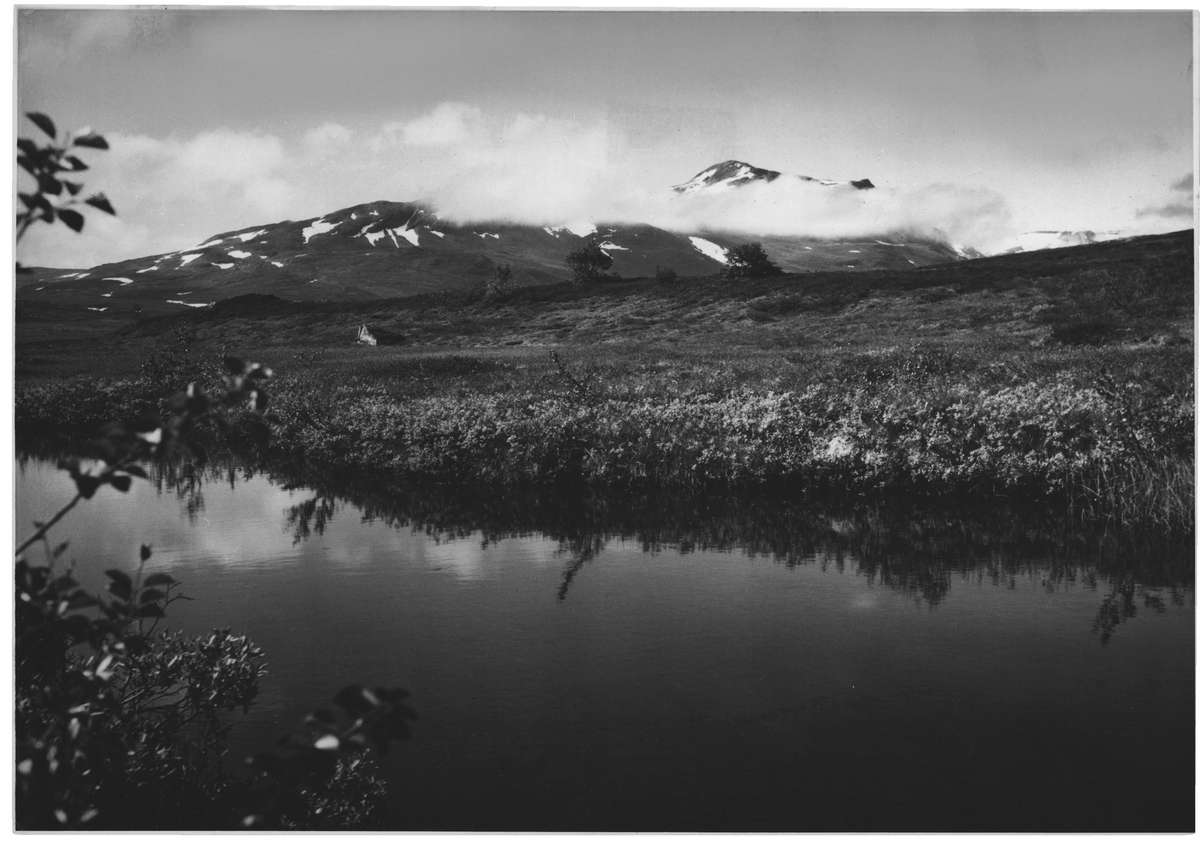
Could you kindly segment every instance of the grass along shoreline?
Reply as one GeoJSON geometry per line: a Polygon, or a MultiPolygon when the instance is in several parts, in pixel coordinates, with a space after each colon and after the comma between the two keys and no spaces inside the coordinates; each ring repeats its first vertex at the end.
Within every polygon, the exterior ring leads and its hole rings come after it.
{"type": "MultiPolygon", "coordinates": [[[[398,395],[377,380],[285,375],[276,387],[272,408],[279,419],[269,452],[277,458],[298,458],[399,481],[451,483],[478,487],[584,485],[614,492],[656,490],[699,492],[773,489],[790,493],[1002,497],[1065,500],[1086,516],[1178,530],[1193,530],[1194,410],[1191,398],[1155,382],[1084,385],[1064,371],[1019,383],[982,385],[900,368],[889,378],[867,369],[858,380],[816,380],[799,389],[772,390],[758,384],[719,390],[647,391],[647,383],[577,374],[558,364],[543,374],[558,376],[533,388],[484,392],[446,389],[423,395],[398,395]]],[[[35,435],[93,435],[106,420],[133,417],[153,408],[157,399],[144,384],[117,381],[100,386],[77,380],[17,388],[17,441],[35,435]]],[[[235,429],[234,446],[253,448],[235,429]]]]}

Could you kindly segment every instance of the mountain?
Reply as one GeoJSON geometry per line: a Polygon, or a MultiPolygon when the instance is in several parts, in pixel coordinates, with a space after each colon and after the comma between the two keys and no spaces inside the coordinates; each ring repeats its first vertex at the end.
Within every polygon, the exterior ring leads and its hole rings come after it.
{"type": "Polygon", "coordinates": [[[806,182],[813,182],[832,187],[847,186],[862,190],[875,188],[869,179],[864,179],[845,182],[814,178],[807,176],[784,176],[780,172],[761,168],[736,160],[727,160],[703,170],[686,183],[674,186],[672,190],[683,195],[724,190],[740,187],[757,182],[770,183],[781,177],[796,179],[806,182]]]}
{"type": "MultiPolygon", "coordinates": [[[[855,238],[828,240],[806,237],[754,236],[717,231],[673,232],[647,225],[622,223],[540,226],[501,222],[463,224],[440,216],[436,209],[423,203],[376,201],[338,210],[321,217],[256,226],[216,234],[192,248],[76,270],[37,268],[17,279],[18,300],[111,316],[178,311],[249,293],[269,294],[292,300],[354,300],[384,298],[469,287],[492,277],[498,264],[510,264],[517,285],[552,283],[568,279],[565,258],[593,236],[613,259],[612,272],[623,277],[653,277],[658,267],[671,267],[680,276],[714,276],[724,270],[726,250],[751,240],[760,241],[773,261],[787,272],[910,268],[965,259],[970,254],[937,239],[855,238]]],[[[724,190],[755,181],[810,177],[785,175],[729,160],[705,170],[675,191],[724,190]]],[[[832,189],[866,190],[874,186],[867,179],[855,182],[821,181],[832,189]]]]}

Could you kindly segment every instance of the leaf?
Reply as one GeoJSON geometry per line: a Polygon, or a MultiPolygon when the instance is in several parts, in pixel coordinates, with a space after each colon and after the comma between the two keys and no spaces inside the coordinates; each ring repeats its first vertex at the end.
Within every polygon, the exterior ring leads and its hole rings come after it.
{"type": "Polygon", "coordinates": [[[223,358],[224,364],[228,372],[232,375],[240,375],[245,373],[246,365],[244,361],[239,358],[228,356],[223,358]]]}
{"type": "Polygon", "coordinates": [[[64,180],[62,182],[67,189],[71,196],[76,196],[81,191],[83,186],[81,183],[64,180]]]}
{"type": "MultiPolygon", "coordinates": [[[[177,583],[175,579],[169,575],[164,573],[155,573],[145,579],[145,587],[150,587],[162,585],[169,585],[177,583]]],[[[143,547],[148,549],[147,545],[143,547]]]]}
{"type": "Polygon", "coordinates": [[[59,216],[65,224],[77,233],[82,231],[85,223],[84,217],[76,211],[68,209],[59,210],[59,216]]]}
{"type": "Polygon", "coordinates": [[[56,139],[57,133],[55,125],[51,119],[47,116],[38,112],[27,112],[26,115],[32,122],[53,139],[56,139]]]}
{"type": "MultiPolygon", "coordinates": [[[[62,625],[66,630],[69,635],[78,640],[84,640],[90,638],[93,628],[93,622],[88,618],[83,615],[72,615],[62,620],[62,625]]],[[[86,606],[73,606],[70,608],[85,608],[86,606]]],[[[91,605],[94,605],[98,601],[92,600],[91,605]]]]}
{"type": "Polygon", "coordinates": [[[335,734],[326,734],[316,740],[313,745],[314,749],[325,751],[336,751],[340,746],[340,740],[335,734]]]}
{"type": "Polygon", "coordinates": [[[95,477],[80,474],[74,478],[78,492],[85,499],[90,499],[101,485],[101,481],[95,477]]]}
{"type": "Polygon", "coordinates": [[[254,393],[254,408],[256,412],[263,413],[267,408],[269,397],[266,392],[262,390],[259,390],[254,393]]]}
{"type": "Polygon", "coordinates": [[[104,194],[100,193],[92,196],[85,200],[87,204],[111,215],[116,215],[115,211],[104,194]]]}
{"type": "Polygon", "coordinates": [[[84,608],[88,608],[98,605],[99,601],[94,597],[83,592],[78,592],[70,597],[67,602],[69,610],[76,610],[84,608]]]}
{"type": "Polygon", "coordinates": [[[114,488],[123,493],[128,492],[131,486],[132,478],[127,475],[113,475],[109,481],[114,488]]]}
{"type": "Polygon", "coordinates": [[[118,569],[109,569],[103,572],[111,581],[108,587],[109,591],[124,599],[128,599],[132,590],[132,579],[124,572],[118,569]]]}
{"type": "Polygon", "coordinates": [[[222,403],[224,406],[231,407],[244,403],[251,395],[249,391],[242,389],[235,389],[227,392],[222,398],[222,403]]]}
{"type": "Polygon", "coordinates": [[[109,145],[103,136],[95,133],[88,133],[74,139],[73,145],[105,150],[109,149],[109,145]]]}
{"type": "Polygon", "coordinates": [[[67,161],[71,164],[72,171],[79,172],[90,169],[87,164],[77,157],[68,155],[65,159],[67,161]]]}
{"type": "Polygon", "coordinates": [[[61,182],[49,175],[44,175],[38,179],[39,190],[43,193],[56,196],[60,195],[62,191],[62,186],[61,182]]]}
{"type": "Polygon", "coordinates": [[[69,547],[69,542],[64,542],[55,547],[52,553],[52,558],[57,559],[61,556],[64,551],[69,547]]]}
{"type": "Polygon", "coordinates": [[[25,138],[19,138],[16,143],[17,147],[28,156],[32,158],[38,157],[40,151],[38,147],[32,140],[25,138]]]}

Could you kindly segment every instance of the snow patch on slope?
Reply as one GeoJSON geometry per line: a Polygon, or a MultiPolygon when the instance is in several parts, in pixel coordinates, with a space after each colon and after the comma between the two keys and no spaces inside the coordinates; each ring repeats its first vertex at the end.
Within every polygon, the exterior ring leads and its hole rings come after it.
{"type": "Polygon", "coordinates": [[[589,236],[597,231],[595,225],[589,222],[575,222],[564,227],[573,234],[581,238],[589,236]]]}
{"type": "Polygon", "coordinates": [[[180,264],[180,268],[184,267],[193,261],[201,257],[201,253],[192,253],[182,256],[180,264]]]}
{"type": "Polygon", "coordinates": [[[690,235],[689,239],[697,250],[709,257],[723,264],[727,264],[728,260],[725,249],[716,244],[702,238],[690,235]]]}
{"type": "Polygon", "coordinates": [[[342,224],[340,223],[332,223],[328,222],[323,219],[318,219],[304,229],[302,232],[305,244],[314,236],[327,233],[342,224]]]}
{"type": "MultiPolygon", "coordinates": [[[[397,236],[403,237],[407,240],[414,246],[419,246],[419,240],[417,231],[409,228],[407,222],[404,227],[388,230],[393,237],[393,239],[397,236]]],[[[395,244],[398,246],[398,242],[395,244]]]]}
{"type": "Polygon", "coordinates": [[[232,250],[228,252],[229,256],[238,259],[243,259],[252,256],[251,253],[239,250],[232,250]]]}
{"type": "Polygon", "coordinates": [[[134,283],[132,279],[121,277],[108,277],[101,279],[104,281],[119,281],[122,285],[126,285],[134,283]]]}

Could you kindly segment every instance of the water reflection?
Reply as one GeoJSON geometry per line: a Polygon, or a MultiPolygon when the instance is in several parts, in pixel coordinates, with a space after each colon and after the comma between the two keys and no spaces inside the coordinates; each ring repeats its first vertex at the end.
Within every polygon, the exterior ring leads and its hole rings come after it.
{"type": "MultiPolygon", "coordinates": [[[[483,549],[503,539],[541,535],[556,541],[564,561],[557,597],[566,601],[572,587],[613,540],[634,541],[646,552],[739,552],[770,558],[785,566],[815,565],[823,570],[850,571],[934,610],[957,584],[982,584],[1013,589],[1020,582],[1035,582],[1049,594],[1076,586],[1103,592],[1092,627],[1101,644],[1107,644],[1120,624],[1144,612],[1164,612],[1168,606],[1184,606],[1194,583],[1194,546],[1191,536],[1145,535],[1079,524],[1046,509],[1011,507],[961,508],[915,503],[831,505],[780,497],[607,496],[531,490],[500,490],[494,495],[480,495],[447,488],[384,488],[308,468],[265,471],[284,491],[305,490],[304,499],[287,507],[282,516],[294,546],[323,535],[335,518],[350,517],[421,532],[438,541],[480,540],[483,549]]],[[[198,468],[187,464],[166,466],[154,474],[154,483],[180,498],[186,517],[193,522],[204,507],[203,486],[208,482],[236,483],[256,477],[257,469],[228,462],[198,468]]]]}
{"type": "MultiPolygon", "coordinates": [[[[1080,528],[1048,510],[950,508],[915,504],[839,505],[778,498],[609,497],[509,490],[475,497],[450,489],[395,489],[315,472],[226,465],[165,467],[126,498],[110,490],[74,512],[58,538],[86,545],[94,571],[136,559],[140,542],[154,543],[154,563],[182,581],[195,602],[181,605],[171,621],[187,632],[227,625],[251,633],[272,659],[262,701],[244,724],[248,750],[294,725],[340,683],[403,683],[419,692],[420,732],[390,764],[396,828],[435,830],[1132,830],[1189,828],[1193,818],[1194,576],[1191,542],[1080,528]]],[[[18,522],[25,525],[61,504],[70,487],[51,467],[37,464],[20,479],[18,522]]]]}

